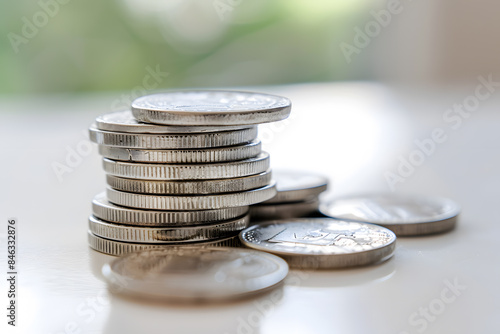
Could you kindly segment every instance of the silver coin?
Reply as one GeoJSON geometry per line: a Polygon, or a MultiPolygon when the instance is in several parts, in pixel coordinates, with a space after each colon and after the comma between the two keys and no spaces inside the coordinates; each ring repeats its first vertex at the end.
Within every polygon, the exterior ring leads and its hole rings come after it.
{"type": "Polygon", "coordinates": [[[110,175],[106,176],[108,185],[114,189],[127,192],[151,194],[196,194],[200,195],[207,194],[230,193],[246,191],[263,187],[271,183],[272,174],[270,170],[263,173],[236,178],[185,181],[173,180],[175,181],[152,180],[144,180],[123,178],[110,175]]]}
{"type": "Polygon", "coordinates": [[[188,242],[207,241],[234,236],[236,232],[238,232],[247,227],[249,220],[248,215],[239,218],[227,221],[193,226],[157,227],[139,227],[105,222],[93,216],[89,216],[89,229],[93,234],[103,238],[125,242],[144,243],[181,243],[188,242]]]}
{"type": "Polygon", "coordinates": [[[208,164],[171,164],[135,163],[116,161],[103,158],[103,167],[105,172],[112,175],[121,177],[130,178],[152,180],[201,180],[212,179],[235,178],[258,174],[265,172],[269,169],[270,164],[269,153],[263,152],[256,157],[238,161],[227,162],[208,164]]]}
{"type": "Polygon", "coordinates": [[[289,99],[279,96],[247,92],[207,90],[208,91],[183,91],[149,95],[138,98],[132,102],[132,113],[136,119],[143,122],[171,125],[237,125],[258,124],[282,120],[288,117],[291,109],[291,103],[289,99]]]}
{"type": "Polygon", "coordinates": [[[104,131],[132,133],[155,133],[159,134],[172,133],[193,133],[216,132],[241,129],[246,127],[244,126],[225,126],[221,127],[207,126],[170,126],[142,123],[137,121],[130,110],[122,111],[110,113],[98,116],[95,121],[97,128],[104,131]]]}
{"type": "Polygon", "coordinates": [[[216,301],[243,297],[265,291],[278,285],[287,276],[288,267],[285,261],[271,254],[246,249],[226,248],[183,248],[181,249],[155,249],[132,253],[104,265],[102,272],[112,290],[124,294],[156,299],[191,301],[216,301]]]}
{"type": "Polygon", "coordinates": [[[134,162],[161,163],[185,163],[189,164],[196,163],[205,163],[224,162],[241,160],[256,157],[261,151],[261,143],[258,139],[243,145],[210,148],[192,149],[188,150],[184,149],[156,150],[127,148],[99,145],[98,144],[99,154],[112,160],[116,160],[134,162]]]}
{"type": "Polygon", "coordinates": [[[240,233],[240,239],[245,246],[255,249],[269,252],[280,256],[287,260],[290,266],[306,269],[320,269],[339,268],[372,264],[388,259],[392,256],[395,248],[396,235],[386,228],[371,224],[342,221],[329,218],[302,218],[286,220],[266,222],[249,227],[240,233]]]}
{"type": "Polygon", "coordinates": [[[380,225],[390,229],[400,236],[424,235],[444,232],[453,229],[456,224],[457,219],[460,212],[460,207],[453,201],[449,199],[429,196],[415,196],[392,194],[373,194],[341,198],[321,205],[320,209],[323,214],[334,218],[372,223],[380,225]]]}
{"type": "Polygon", "coordinates": [[[275,197],[265,202],[268,203],[282,203],[304,201],[311,198],[316,197],[327,189],[328,182],[327,178],[317,174],[309,172],[301,171],[285,170],[275,169],[273,172],[273,179],[276,180],[278,193],[275,197]]]}
{"type": "Polygon", "coordinates": [[[124,147],[127,148],[164,149],[185,149],[200,148],[217,147],[239,145],[253,141],[257,135],[257,127],[244,128],[239,130],[224,131],[209,133],[196,133],[182,134],[178,133],[166,134],[148,134],[130,133],[112,132],[99,130],[94,125],[89,128],[90,140],[100,145],[124,147]]]}
{"type": "Polygon", "coordinates": [[[118,256],[137,251],[148,249],[161,249],[170,248],[193,247],[203,248],[208,247],[240,247],[241,243],[237,235],[228,238],[202,242],[184,243],[174,244],[170,243],[162,244],[155,244],[122,242],[103,238],[96,235],[89,231],[88,232],[88,240],[90,248],[102,253],[114,256],[118,256]]]}
{"type": "Polygon", "coordinates": [[[147,226],[190,226],[216,222],[234,219],[247,214],[249,210],[248,206],[226,208],[206,210],[176,211],[141,210],[114,205],[107,200],[106,193],[103,192],[95,196],[92,202],[92,207],[93,215],[103,220],[126,225],[147,226]]]}
{"type": "Polygon", "coordinates": [[[261,220],[274,220],[281,219],[305,217],[314,213],[318,212],[319,202],[318,197],[305,201],[289,203],[271,204],[264,204],[268,201],[258,204],[250,206],[250,216],[252,221],[261,220]]]}
{"type": "Polygon", "coordinates": [[[150,195],[124,192],[108,188],[106,192],[109,201],[117,205],[135,208],[159,210],[204,210],[246,206],[264,201],[275,196],[276,192],[275,183],[272,183],[264,187],[237,193],[214,194],[206,195],[150,195]]]}

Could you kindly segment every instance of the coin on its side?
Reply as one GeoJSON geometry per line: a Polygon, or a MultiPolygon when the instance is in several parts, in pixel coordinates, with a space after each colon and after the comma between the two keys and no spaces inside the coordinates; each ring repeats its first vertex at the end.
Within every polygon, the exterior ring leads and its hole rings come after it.
{"type": "Polygon", "coordinates": [[[95,196],[92,202],[92,207],[93,215],[105,221],[128,225],[145,226],[153,227],[154,226],[189,226],[229,220],[246,215],[249,210],[248,206],[244,206],[227,208],[204,210],[178,211],[145,210],[129,208],[112,204],[107,200],[106,193],[103,192],[95,196]]]}
{"type": "Polygon", "coordinates": [[[460,206],[450,199],[430,196],[407,195],[393,194],[374,194],[370,195],[363,195],[340,198],[327,203],[321,204],[320,209],[323,214],[334,218],[371,223],[383,226],[393,231],[399,236],[410,236],[425,235],[449,231],[455,227],[460,211],[460,206]]]}
{"type": "Polygon", "coordinates": [[[266,94],[234,91],[200,90],[198,91],[181,91],[143,96],[136,99],[132,102],[132,112],[134,117],[141,122],[171,125],[182,125],[186,126],[207,125],[223,126],[228,125],[244,125],[265,123],[283,120],[289,116],[291,108],[291,101],[284,97],[266,94]]]}
{"type": "Polygon", "coordinates": [[[269,252],[280,256],[288,262],[290,266],[305,269],[330,269],[366,265],[380,262],[388,259],[393,255],[395,248],[396,235],[386,228],[371,224],[343,221],[327,218],[299,218],[286,220],[264,222],[247,228],[240,233],[240,239],[245,246],[255,249],[269,252]]]}
{"type": "Polygon", "coordinates": [[[273,197],[276,193],[275,182],[266,186],[252,190],[235,193],[229,193],[202,195],[156,195],[132,193],[119,191],[111,188],[107,188],[106,192],[109,201],[117,205],[128,207],[144,209],[181,211],[188,210],[206,210],[245,206],[261,202],[273,197]]]}
{"type": "Polygon", "coordinates": [[[257,220],[273,220],[291,218],[305,217],[318,211],[319,203],[320,203],[318,198],[313,198],[306,201],[288,203],[270,204],[264,204],[265,202],[250,206],[250,216],[252,221],[257,220]]]}
{"type": "Polygon", "coordinates": [[[273,178],[277,184],[277,195],[273,198],[265,202],[268,203],[280,203],[304,201],[311,198],[318,197],[320,193],[324,192],[327,188],[328,184],[328,179],[325,177],[311,172],[274,169],[273,172],[273,178]]]}
{"type": "Polygon", "coordinates": [[[193,149],[176,149],[162,150],[144,149],[128,148],[100,145],[98,146],[99,154],[111,160],[116,160],[134,162],[161,163],[184,163],[188,164],[197,163],[209,163],[233,161],[241,160],[255,157],[261,153],[261,143],[258,139],[242,145],[233,146],[193,149]]]}
{"type": "Polygon", "coordinates": [[[184,248],[180,249],[155,249],[132,253],[104,265],[102,272],[112,291],[119,293],[140,297],[176,301],[204,302],[225,300],[243,297],[256,294],[277,286],[286,276],[288,272],[288,267],[285,261],[278,257],[270,254],[247,249],[225,248],[184,248]]]}
{"type": "Polygon", "coordinates": [[[193,133],[216,132],[242,129],[250,126],[170,126],[142,123],[136,120],[130,110],[125,110],[106,114],[98,116],[95,121],[97,128],[104,131],[132,133],[154,133],[158,134],[175,133],[193,133]]]}

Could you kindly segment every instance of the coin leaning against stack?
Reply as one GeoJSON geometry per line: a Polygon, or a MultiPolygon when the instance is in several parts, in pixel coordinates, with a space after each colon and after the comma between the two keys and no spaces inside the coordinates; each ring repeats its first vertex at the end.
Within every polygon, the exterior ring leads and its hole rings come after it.
{"type": "Polygon", "coordinates": [[[185,91],[150,95],[138,98],[132,103],[131,110],[98,116],[89,130],[91,140],[98,144],[108,185],[105,192],[98,194],[92,202],[93,215],[89,217],[89,244],[95,250],[112,255],[120,255],[141,249],[189,246],[234,246],[239,244],[238,233],[249,225],[248,206],[272,199],[277,193],[271,172],[269,154],[261,150],[261,144],[257,137],[257,124],[282,120],[290,114],[291,104],[288,99],[274,95],[229,91],[185,91]]]}

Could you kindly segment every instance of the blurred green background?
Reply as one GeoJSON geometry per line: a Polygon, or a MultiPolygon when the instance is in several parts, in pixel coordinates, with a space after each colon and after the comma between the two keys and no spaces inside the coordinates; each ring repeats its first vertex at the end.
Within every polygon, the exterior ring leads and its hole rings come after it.
{"type": "Polygon", "coordinates": [[[107,1],[87,0],[51,0],[29,1],[2,1],[0,12],[0,25],[3,37],[0,41],[0,95],[130,90],[137,86],[144,87],[143,80],[151,71],[160,73],[147,79],[147,86],[158,88],[260,85],[357,79],[370,79],[370,68],[363,60],[370,53],[361,53],[355,63],[348,64],[338,45],[343,41],[352,42],[354,26],[363,24],[369,14],[370,1],[366,0],[114,0],[107,1]]]}

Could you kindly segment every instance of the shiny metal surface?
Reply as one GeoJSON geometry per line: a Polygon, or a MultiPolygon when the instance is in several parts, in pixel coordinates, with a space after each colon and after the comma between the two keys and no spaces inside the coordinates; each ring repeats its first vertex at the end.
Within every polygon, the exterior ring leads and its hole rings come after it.
{"type": "Polygon", "coordinates": [[[325,177],[316,173],[304,171],[285,169],[275,169],[273,172],[273,177],[277,184],[277,190],[278,192],[276,196],[270,200],[266,201],[266,203],[280,203],[304,201],[316,197],[323,192],[327,190],[328,183],[328,179],[325,177]]]}

